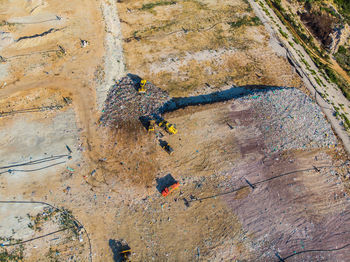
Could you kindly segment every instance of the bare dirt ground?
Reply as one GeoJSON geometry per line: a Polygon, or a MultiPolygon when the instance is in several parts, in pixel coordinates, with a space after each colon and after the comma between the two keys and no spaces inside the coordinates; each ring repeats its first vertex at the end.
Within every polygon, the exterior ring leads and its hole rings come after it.
{"type": "MultiPolygon", "coordinates": [[[[98,122],[103,100],[112,84],[125,73],[124,56],[127,71],[147,78],[174,96],[199,95],[229,88],[233,85],[305,87],[286,59],[272,49],[269,35],[254,17],[252,10],[244,0],[218,3],[189,1],[155,5],[151,2],[72,1],[68,4],[61,1],[14,1],[0,2],[1,27],[0,46],[0,69],[0,201],[41,201],[55,206],[51,211],[45,203],[0,203],[0,243],[6,245],[50,234],[21,245],[0,248],[0,259],[12,261],[116,261],[117,254],[113,254],[113,240],[124,240],[132,247],[132,261],[279,261],[275,253],[289,261],[346,261],[350,251],[347,245],[349,221],[349,167],[344,164],[347,157],[341,145],[288,150],[267,154],[265,148],[268,143],[260,126],[262,120],[253,105],[253,100],[244,103],[237,98],[224,102],[183,108],[163,115],[169,122],[177,124],[178,134],[171,136],[157,127],[176,152],[170,156],[162,149],[154,133],[148,133],[138,120],[120,124],[120,128],[104,127],[98,122]],[[180,188],[165,199],[160,193],[162,177],[170,175],[180,183],[180,188]],[[123,35],[123,55],[121,47],[120,30],[123,35]],[[121,31],[116,11],[116,5],[122,26],[121,31]]],[[[306,136],[302,129],[296,129],[294,136],[306,136]]]]}
{"type": "Polygon", "coordinates": [[[218,90],[225,85],[245,85],[254,84],[284,86],[301,86],[300,80],[289,65],[269,47],[269,36],[259,20],[254,20],[255,15],[249,4],[243,1],[210,1],[200,2],[195,1],[163,2],[168,4],[158,5],[151,1],[130,1],[118,3],[119,14],[121,21],[123,35],[126,67],[130,72],[144,77],[169,92],[173,96],[181,96],[198,93],[207,93],[218,90]]]}
{"type": "MultiPolygon", "coordinates": [[[[167,119],[182,128],[177,135],[163,137],[175,148],[175,153],[170,157],[159,147],[151,134],[142,141],[144,158],[157,167],[157,171],[141,169],[142,176],[153,175],[148,193],[141,199],[142,187],[138,191],[140,198],[131,199],[129,209],[116,209],[114,221],[107,224],[113,229],[110,235],[117,235],[121,239],[127,239],[129,244],[137,250],[133,256],[136,261],[148,260],[163,261],[185,261],[199,259],[215,261],[225,260],[270,261],[277,261],[275,251],[285,257],[300,251],[312,249],[327,249],[347,244],[348,212],[349,201],[340,174],[347,174],[348,167],[332,168],[328,166],[342,164],[344,160],[331,158],[342,153],[339,149],[319,149],[302,151],[296,150],[277,153],[267,156],[263,153],[264,141],[261,136],[261,132],[256,126],[259,122],[257,115],[252,112],[248,114],[250,107],[235,101],[212,105],[192,107],[166,114],[167,119]],[[167,198],[162,198],[156,190],[156,180],[170,174],[181,183],[180,190],[167,198]],[[256,184],[254,191],[249,187],[245,179],[256,184]],[[226,122],[236,123],[234,129],[230,129],[226,122]],[[151,148],[154,152],[149,159],[146,152],[151,148]],[[184,199],[190,201],[190,206],[186,208],[184,199]],[[337,223],[337,229],[328,226],[333,223],[337,223]],[[322,167],[319,172],[312,166],[322,167]]],[[[350,252],[345,249],[335,253],[314,253],[296,254],[291,261],[330,261],[335,257],[340,261],[345,261],[350,252]]],[[[119,190],[118,186],[125,178],[108,175],[105,181],[121,194],[131,194],[119,190]]],[[[129,154],[134,154],[131,159],[140,162],[135,156],[140,156],[139,148],[128,147],[129,154]]],[[[118,156],[126,170],[133,167],[131,162],[124,162],[123,155],[118,156]]],[[[130,173],[130,179],[140,177],[139,172],[134,169],[130,173]]],[[[115,197],[112,192],[107,196],[115,197]]]]}
{"type": "MultiPolygon", "coordinates": [[[[49,196],[67,189],[66,179],[70,178],[77,168],[82,157],[81,151],[86,143],[84,138],[94,121],[96,92],[93,87],[99,78],[98,67],[103,61],[104,48],[102,39],[104,39],[104,25],[98,2],[72,2],[68,5],[59,1],[4,1],[0,2],[2,35],[0,53],[2,58],[1,71],[1,155],[1,200],[47,200],[49,196]],[[88,44],[83,48],[81,40],[86,40],[88,44]],[[68,159],[67,145],[72,152],[68,159]]],[[[25,259],[30,261],[51,260],[58,256],[62,260],[74,259],[88,260],[88,247],[74,251],[80,246],[80,242],[70,240],[69,232],[64,231],[45,239],[27,243],[25,259]],[[50,241],[57,237],[62,240],[50,241]],[[51,253],[57,254],[51,258],[51,253]],[[63,243],[68,239],[69,244],[63,243]],[[81,252],[85,253],[79,258],[81,252]]],[[[2,215],[8,219],[2,219],[1,237],[6,238],[10,237],[25,240],[52,232],[56,227],[49,226],[38,232],[31,230],[22,222],[22,228],[9,226],[16,224],[18,218],[26,220],[29,208],[27,204],[1,205],[2,215]]],[[[12,258],[18,261],[18,256],[12,258]]],[[[59,206],[63,203],[55,202],[59,206]]]]}

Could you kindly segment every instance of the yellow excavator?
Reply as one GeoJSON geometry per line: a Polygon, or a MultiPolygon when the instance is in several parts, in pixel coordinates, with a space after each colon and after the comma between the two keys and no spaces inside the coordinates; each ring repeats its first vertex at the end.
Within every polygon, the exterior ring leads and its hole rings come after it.
{"type": "Polygon", "coordinates": [[[148,132],[154,132],[155,130],[155,120],[150,120],[149,123],[148,128],[148,132]]]}
{"type": "Polygon", "coordinates": [[[145,93],[146,91],[145,86],[147,82],[147,80],[143,79],[140,81],[140,83],[138,91],[140,93],[145,93]]]}
{"type": "Polygon", "coordinates": [[[165,120],[163,120],[157,124],[161,127],[162,127],[170,134],[175,134],[179,131],[177,130],[175,125],[171,124],[165,120]]]}
{"type": "Polygon", "coordinates": [[[124,250],[119,253],[121,258],[120,262],[121,261],[130,262],[131,260],[130,261],[129,257],[131,254],[131,249],[128,249],[124,250]]]}

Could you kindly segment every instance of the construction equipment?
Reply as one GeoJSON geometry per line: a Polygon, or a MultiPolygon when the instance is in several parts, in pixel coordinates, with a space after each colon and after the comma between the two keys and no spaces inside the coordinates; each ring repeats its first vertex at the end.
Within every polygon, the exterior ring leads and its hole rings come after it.
{"type": "Polygon", "coordinates": [[[178,132],[175,125],[171,124],[165,120],[161,120],[163,121],[160,121],[158,125],[161,127],[162,127],[170,134],[176,134],[178,132]]]}
{"type": "Polygon", "coordinates": [[[125,240],[118,240],[110,239],[109,241],[109,245],[112,250],[114,256],[112,257],[114,258],[113,261],[124,262],[130,262],[129,256],[130,258],[131,254],[131,249],[129,245],[127,244],[125,240]]]}
{"type": "Polygon", "coordinates": [[[140,82],[139,88],[138,91],[140,93],[145,93],[146,91],[145,86],[147,82],[147,80],[142,79],[140,82]]]}
{"type": "Polygon", "coordinates": [[[161,193],[163,196],[167,196],[174,190],[179,187],[180,183],[179,185],[179,182],[175,182],[175,183],[165,188],[161,193]]]}
{"type": "Polygon", "coordinates": [[[148,128],[148,132],[154,132],[155,130],[155,120],[150,120],[149,123],[148,128]]]}
{"type": "Polygon", "coordinates": [[[122,250],[119,254],[122,259],[121,261],[130,261],[129,257],[131,254],[131,250],[130,248],[128,249],[122,250]]]}
{"type": "Polygon", "coordinates": [[[172,147],[169,147],[171,146],[167,143],[169,142],[163,141],[161,142],[161,146],[169,155],[173,154],[174,151],[172,147]]]}

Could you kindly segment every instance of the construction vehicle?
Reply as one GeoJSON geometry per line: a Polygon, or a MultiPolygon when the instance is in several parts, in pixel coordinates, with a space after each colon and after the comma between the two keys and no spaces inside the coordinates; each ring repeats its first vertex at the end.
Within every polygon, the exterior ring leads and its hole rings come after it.
{"type": "Polygon", "coordinates": [[[160,140],[161,142],[160,143],[161,147],[170,155],[173,154],[174,151],[172,147],[171,148],[169,144],[168,143],[168,142],[161,140],[160,140]]]}
{"type": "Polygon", "coordinates": [[[165,120],[161,120],[163,121],[160,121],[158,125],[161,127],[162,127],[170,134],[176,134],[178,132],[175,125],[171,124],[165,120]]]}
{"type": "Polygon", "coordinates": [[[147,80],[142,79],[140,82],[138,92],[141,93],[145,93],[146,91],[145,86],[147,82],[147,80]]]}
{"type": "Polygon", "coordinates": [[[131,249],[129,248],[130,249],[122,250],[119,254],[121,258],[121,261],[130,261],[129,257],[131,254],[131,249]]]}
{"type": "Polygon", "coordinates": [[[150,120],[149,123],[148,128],[148,132],[154,132],[155,130],[155,120],[150,120]]]}
{"type": "Polygon", "coordinates": [[[168,196],[172,191],[179,187],[180,183],[179,185],[179,182],[175,182],[175,183],[165,188],[161,193],[164,197],[168,196]]]}
{"type": "Polygon", "coordinates": [[[118,240],[110,239],[109,241],[109,245],[111,248],[114,255],[114,257],[113,255],[114,261],[123,262],[130,262],[129,256],[130,258],[131,254],[131,249],[129,245],[124,241],[126,240],[118,240]]]}

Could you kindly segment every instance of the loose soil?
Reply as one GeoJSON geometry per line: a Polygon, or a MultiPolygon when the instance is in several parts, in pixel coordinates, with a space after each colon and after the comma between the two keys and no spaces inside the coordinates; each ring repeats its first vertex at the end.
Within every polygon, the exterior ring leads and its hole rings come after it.
{"type": "MultiPolygon", "coordinates": [[[[6,61],[1,64],[0,88],[0,200],[27,201],[42,201],[71,211],[73,216],[81,222],[88,235],[84,232],[81,239],[68,230],[25,243],[21,247],[25,261],[114,261],[112,241],[127,241],[132,251],[131,259],[135,261],[191,261],[195,260],[226,261],[276,261],[276,251],[282,257],[292,256],[287,261],[346,261],[350,253],[348,247],[332,252],[298,252],[313,249],[340,248],[349,238],[349,199],[346,193],[349,187],[349,166],[344,165],[347,156],[339,142],[337,147],[321,147],[287,150],[267,154],[265,148],[267,144],[260,126],[262,120],[250,102],[245,103],[235,98],[224,102],[186,107],[163,115],[166,120],[177,125],[178,133],[171,136],[158,126],[155,133],[148,133],[139,121],[124,121],[118,128],[100,125],[102,105],[108,91],[124,72],[117,13],[113,13],[116,3],[122,26],[124,55],[127,70],[149,80],[173,96],[202,95],[239,85],[300,86],[302,82],[286,59],[273,51],[265,28],[259,24],[235,28],[230,25],[255,17],[245,1],[204,2],[188,1],[165,5],[146,5],[152,2],[72,1],[68,4],[61,1],[1,1],[2,19],[8,23],[1,23],[0,56],[6,61]],[[161,179],[168,175],[180,182],[180,187],[166,198],[161,195],[161,179]],[[159,138],[168,142],[174,149],[174,155],[168,155],[159,145],[159,138]],[[83,46],[81,40],[86,40],[88,44],[83,46]],[[28,163],[14,168],[9,166],[28,163]],[[308,171],[293,172],[302,168],[308,171]],[[251,188],[247,181],[256,187],[251,188]]],[[[28,227],[31,216],[43,215],[44,204],[0,203],[0,243],[9,237],[25,240],[50,233],[66,224],[52,218],[44,220],[40,233],[28,227]]],[[[305,130],[295,130],[297,136],[305,130]]]]}

